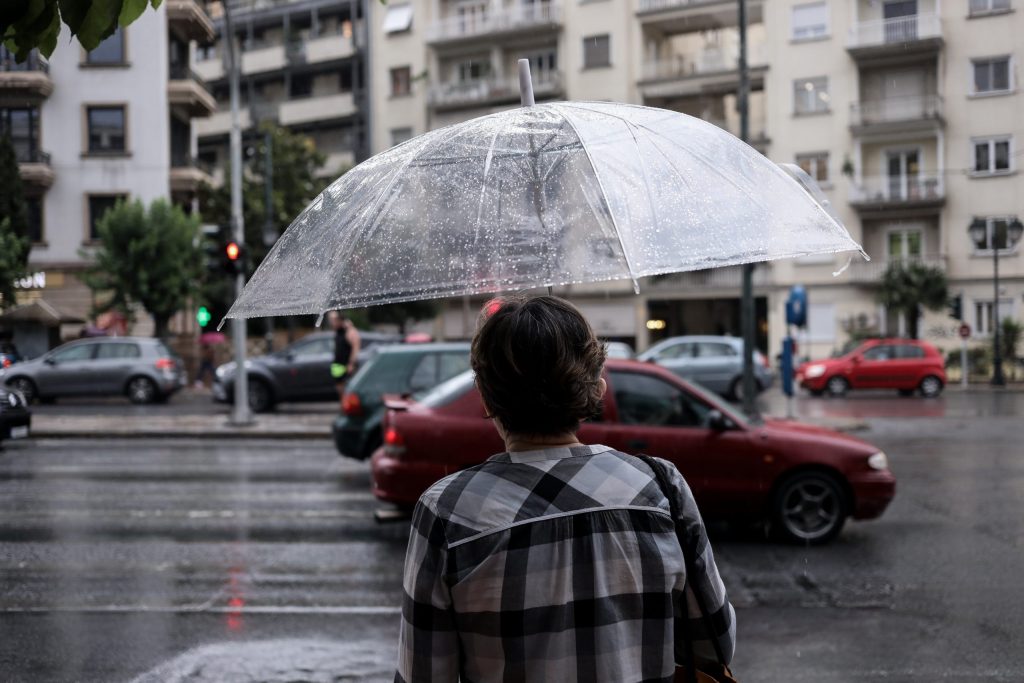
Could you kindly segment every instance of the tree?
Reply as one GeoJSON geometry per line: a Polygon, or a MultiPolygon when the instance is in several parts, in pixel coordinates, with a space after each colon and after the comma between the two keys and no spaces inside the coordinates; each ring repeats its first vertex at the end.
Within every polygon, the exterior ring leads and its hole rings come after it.
{"type": "Polygon", "coordinates": [[[10,307],[15,303],[15,289],[14,284],[17,279],[25,275],[24,256],[28,251],[28,241],[15,233],[10,227],[10,221],[8,217],[4,217],[0,222],[0,311],[10,307]]]}
{"type": "Polygon", "coordinates": [[[48,58],[55,49],[62,25],[66,25],[72,34],[86,51],[92,50],[115,31],[118,26],[125,27],[135,21],[149,5],[156,10],[163,0],[35,0],[14,1],[6,0],[0,4],[0,36],[7,48],[15,53],[18,60],[23,61],[33,49],[37,49],[48,58]]]}
{"type": "Polygon", "coordinates": [[[159,199],[146,208],[141,201],[120,202],[100,219],[98,225],[99,246],[94,253],[94,264],[86,270],[85,283],[104,301],[95,311],[118,310],[131,320],[134,305],[139,305],[151,315],[155,324],[154,336],[163,337],[167,335],[170,318],[184,306],[188,298],[195,294],[202,270],[203,254],[199,237],[199,221],[165,200],[159,199]]]}
{"type": "Polygon", "coordinates": [[[916,262],[893,261],[887,268],[882,278],[881,289],[878,295],[878,301],[888,309],[899,313],[906,318],[909,338],[918,339],[918,321],[924,308],[930,310],[939,310],[945,307],[948,301],[948,285],[946,276],[943,270],[916,262]]]}
{"type": "MultiPolygon", "coordinates": [[[[14,147],[7,134],[0,136],[0,216],[9,219],[9,229],[16,235],[22,238],[27,238],[29,229],[27,206],[25,200],[19,165],[14,147]]],[[[27,259],[28,253],[25,249],[21,256],[27,259]]]]}
{"type": "Polygon", "coordinates": [[[408,322],[422,320],[434,317],[438,311],[437,301],[427,300],[400,303],[375,306],[366,309],[369,322],[377,324],[396,324],[401,334],[405,334],[408,322]]]}
{"type": "Polygon", "coordinates": [[[1017,348],[1024,331],[1024,326],[1014,318],[1006,317],[1001,320],[1000,340],[1001,342],[1001,355],[1006,359],[1012,362],[1017,361],[1017,348]]]}

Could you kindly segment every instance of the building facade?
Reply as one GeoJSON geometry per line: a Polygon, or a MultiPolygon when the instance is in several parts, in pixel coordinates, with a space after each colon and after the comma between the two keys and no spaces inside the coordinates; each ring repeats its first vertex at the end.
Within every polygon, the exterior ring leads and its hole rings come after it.
{"type": "MultiPolygon", "coordinates": [[[[803,354],[818,356],[840,348],[854,335],[905,333],[906,321],[876,303],[883,271],[892,261],[919,261],[945,270],[952,295],[963,295],[964,315],[976,343],[985,343],[992,331],[993,305],[1002,317],[1024,318],[1024,258],[1020,244],[1007,244],[1007,224],[1024,216],[1018,145],[1024,130],[1024,100],[1017,68],[1024,54],[1024,16],[1015,0],[748,0],[748,60],[751,83],[749,143],[775,161],[798,163],[819,181],[837,214],[873,258],[869,263],[855,259],[838,277],[848,257],[823,256],[762,265],[755,269],[758,346],[774,356],[785,334],[784,301],[792,285],[806,285],[810,298],[810,323],[801,336],[803,354]],[[1002,281],[998,298],[993,291],[992,249],[999,250],[1002,281]],[[985,221],[987,239],[974,244],[967,231],[972,221],[985,221]]],[[[371,151],[376,152],[428,130],[519,104],[515,64],[520,57],[531,61],[537,99],[623,100],[700,116],[738,135],[738,25],[736,0],[519,0],[412,0],[368,5],[371,151]]],[[[600,334],[644,348],[661,337],[685,333],[739,334],[740,268],[730,268],[658,278],[642,283],[638,298],[627,284],[565,289],[587,312],[600,334]]],[[[926,312],[920,326],[922,337],[943,347],[958,346],[958,324],[941,311],[926,312]]],[[[473,320],[458,301],[442,314],[434,329],[443,336],[467,336],[473,320]]]]}
{"type": "MultiPolygon", "coordinates": [[[[9,54],[0,54],[0,126],[14,141],[29,207],[32,246],[28,263],[34,274],[23,281],[19,301],[24,303],[42,299],[65,319],[64,337],[71,334],[91,317],[92,295],[80,278],[96,239],[96,222],[118,199],[139,199],[147,203],[162,197],[191,208],[199,183],[210,178],[197,160],[193,119],[213,113],[215,101],[189,66],[190,43],[212,41],[214,28],[202,5],[194,0],[166,0],[157,11],[146,11],[131,26],[121,29],[88,54],[64,31],[50,61],[34,53],[20,65],[9,54]]],[[[137,330],[145,334],[145,320],[137,330]]]]}

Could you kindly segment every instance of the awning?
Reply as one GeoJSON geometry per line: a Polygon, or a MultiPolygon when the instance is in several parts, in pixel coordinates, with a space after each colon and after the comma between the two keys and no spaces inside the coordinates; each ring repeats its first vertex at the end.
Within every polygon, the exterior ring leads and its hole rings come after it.
{"type": "Polygon", "coordinates": [[[40,299],[32,303],[13,307],[0,315],[0,323],[31,322],[39,323],[48,327],[53,327],[63,324],[77,324],[84,323],[85,319],[61,311],[44,300],[40,299]]]}

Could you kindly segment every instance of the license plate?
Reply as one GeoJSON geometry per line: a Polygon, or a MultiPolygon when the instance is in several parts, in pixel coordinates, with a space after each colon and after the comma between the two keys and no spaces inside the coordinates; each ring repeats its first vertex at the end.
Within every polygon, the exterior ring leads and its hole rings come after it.
{"type": "Polygon", "coordinates": [[[17,426],[11,428],[10,433],[10,438],[13,439],[24,438],[28,437],[29,433],[29,426],[17,426]]]}

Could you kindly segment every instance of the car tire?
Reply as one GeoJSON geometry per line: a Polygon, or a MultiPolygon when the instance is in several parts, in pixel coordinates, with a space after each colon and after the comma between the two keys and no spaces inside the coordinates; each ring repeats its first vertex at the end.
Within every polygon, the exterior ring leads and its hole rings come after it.
{"type": "Polygon", "coordinates": [[[273,395],[269,386],[265,381],[254,377],[250,377],[248,383],[248,400],[250,409],[255,413],[260,413],[270,411],[274,405],[273,395]]]}
{"type": "MultiPolygon", "coordinates": [[[[741,375],[733,380],[729,387],[728,396],[729,399],[736,402],[741,402],[743,399],[743,379],[741,375]]],[[[763,392],[764,389],[760,381],[755,378],[754,382],[755,386],[755,396],[763,392]]]]}
{"type": "Polygon", "coordinates": [[[918,387],[923,397],[930,398],[934,398],[940,395],[943,389],[943,384],[940,378],[933,375],[929,375],[922,379],[918,387]]]}
{"type": "Polygon", "coordinates": [[[837,375],[830,378],[829,379],[826,384],[826,389],[829,395],[835,397],[842,397],[849,391],[849,382],[843,377],[837,375]]]}
{"type": "Polygon", "coordinates": [[[905,397],[909,397],[914,395],[915,391],[914,389],[899,389],[898,392],[900,396],[905,397]]]}
{"type": "Polygon", "coordinates": [[[817,545],[827,543],[840,533],[848,515],[847,498],[841,483],[834,475],[819,471],[802,471],[787,477],[779,486],[774,497],[772,515],[773,530],[785,541],[803,545],[817,545]]]}
{"type": "Polygon", "coordinates": [[[139,405],[154,403],[158,397],[158,389],[155,383],[147,377],[137,376],[128,381],[126,389],[127,396],[132,403],[139,405]]]}
{"type": "Polygon", "coordinates": [[[21,393],[28,405],[32,404],[35,400],[39,398],[36,386],[32,380],[26,377],[15,377],[6,382],[7,386],[21,393]]]}

